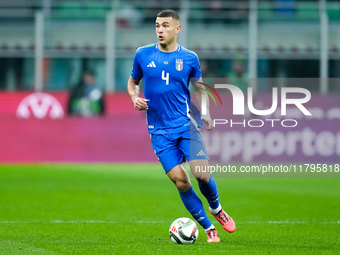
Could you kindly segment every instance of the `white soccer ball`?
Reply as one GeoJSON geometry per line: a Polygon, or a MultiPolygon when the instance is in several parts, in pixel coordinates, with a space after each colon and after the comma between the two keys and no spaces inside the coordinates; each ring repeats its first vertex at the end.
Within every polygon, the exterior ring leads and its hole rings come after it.
{"type": "Polygon", "coordinates": [[[171,225],[169,231],[169,235],[171,240],[176,244],[193,244],[196,240],[198,236],[198,229],[196,223],[192,220],[188,218],[184,217],[175,220],[171,225]]]}

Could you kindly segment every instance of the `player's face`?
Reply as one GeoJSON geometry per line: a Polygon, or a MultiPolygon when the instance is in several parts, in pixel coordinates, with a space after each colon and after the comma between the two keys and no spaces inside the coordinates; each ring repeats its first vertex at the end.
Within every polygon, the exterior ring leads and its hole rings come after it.
{"type": "Polygon", "coordinates": [[[156,27],[156,32],[158,40],[161,45],[168,45],[172,43],[176,38],[176,36],[179,32],[181,27],[179,26],[179,22],[171,17],[157,17],[155,25],[156,27]]]}

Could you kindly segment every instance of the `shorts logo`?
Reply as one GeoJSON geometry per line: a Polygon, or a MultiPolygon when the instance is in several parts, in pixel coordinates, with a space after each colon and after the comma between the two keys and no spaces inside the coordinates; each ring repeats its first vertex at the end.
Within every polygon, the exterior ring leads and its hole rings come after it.
{"type": "Polygon", "coordinates": [[[177,71],[181,71],[183,68],[183,59],[176,59],[176,69],[177,71]]]}
{"type": "Polygon", "coordinates": [[[196,154],[196,156],[205,156],[205,154],[202,149],[201,151],[200,149],[199,153],[196,154]]]}

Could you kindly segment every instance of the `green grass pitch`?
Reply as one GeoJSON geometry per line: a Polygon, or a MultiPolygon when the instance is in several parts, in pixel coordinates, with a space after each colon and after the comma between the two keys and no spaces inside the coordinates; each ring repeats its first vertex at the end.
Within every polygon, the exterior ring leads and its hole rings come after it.
{"type": "MultiPolygon", "coordinates": [[[[218,229],[221,243],[207,244],[205,232],[199,225],[199,237],[194,245],[174,245],[168,237],[168,229],[173,220],[179,217],[192,217],[185,209],[173,184],[168,180],[159,164],[130,164],[50,165],[0,165],[0,254],[339,254],[340,240],[340,179],[216,179],[218,186],[222,205],[235,220],[237,228],[235,233],[227,233],[210,214],[209,217],[218,229]]],[[[197,182],[192,179],[194,189],[198,192],[197,182]]],[[[206,209],[208,204],[198,191],[206,209]]]]}

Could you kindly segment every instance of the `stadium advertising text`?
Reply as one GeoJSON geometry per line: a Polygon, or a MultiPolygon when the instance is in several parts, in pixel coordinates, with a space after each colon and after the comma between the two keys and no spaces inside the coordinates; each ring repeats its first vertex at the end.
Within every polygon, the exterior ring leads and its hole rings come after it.
{"type": "Polygon", "coordinates": [[[316,162],[318,161],[323,162],[328,159],[332,162],[336,162],[340,155],[340,133],[335,130],[331,130],[315,131],[308,127],[305,127],[299,130],[284,132],[281,130],[272,131],[268,128],[262,132],[258,131],[247,131],[242,133],[237,131],[216,131],[203,134],[209,154],[214,160],[221,162],[229,162],[236,159],[239,162],[252,162],[255,160],[273,160],[277,159],[289,161],[289,160],[300,161],[301,159],[316,162]]]}

